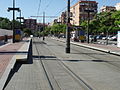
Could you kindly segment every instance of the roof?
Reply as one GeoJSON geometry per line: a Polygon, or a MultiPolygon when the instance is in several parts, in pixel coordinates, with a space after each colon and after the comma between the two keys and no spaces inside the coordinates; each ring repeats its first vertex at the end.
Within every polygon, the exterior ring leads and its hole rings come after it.
{"type": "Polygon", "coordinates": [[[80,0],[82,1],[78,1],[75,5],[71,6],[71,8],[74,7],[80,3],[94,3],[99,4],[95,1],[84,1],[80,0]]]}

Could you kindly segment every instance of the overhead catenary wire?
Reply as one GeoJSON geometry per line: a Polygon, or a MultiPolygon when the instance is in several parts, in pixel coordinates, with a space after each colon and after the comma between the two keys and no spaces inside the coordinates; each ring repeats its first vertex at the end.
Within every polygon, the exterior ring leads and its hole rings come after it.
{"type": "Polygon", "coordinates": [[[50,0],[48,4],[46,6],[44,10],[46,10],[51,4],[53,0],[50,0]]]}
{"type": "MultiPolygon", "coordinates": [[[[41,4],[41,0],[39,0],[38,11],[37,12],[37,16],[39,15],[41,4]]],[[[37,19],[38,17],[35,18],[37,19]]]]}
{"type": "MultiPolygon", "coordinates": [[[[59,14],[64,11],[66,11],[64,10],[68,7],[67,6],[65,7],[59,11],[59,12],[55,14],[55,16],[59,14]]],[[[72,4],[75,0],[72,0],[71,3],[72,4]]]]}
{"type": "MultiPolygon", "coordinates": [[[[44,12],[40,12],[41,2],[41,0],[39,0],[39,2],[37,14],[36,16],[38,16],[42,13],[44,12]]],[[[46,6],[45,7],[44,11],[50,6],[53,1],[54,0],[50,0],[46,6]]],[[[67,6],[65,7],[56,14],[54,15],[56,16],[62,12],[65,11],[66,7],[67,8],[67,6]]],[[[72,0],[71,3],[71,4],[75,1],[77,0],[72,0]]],[[[35,18],[38,19],[38,17],[35,18]]]]}

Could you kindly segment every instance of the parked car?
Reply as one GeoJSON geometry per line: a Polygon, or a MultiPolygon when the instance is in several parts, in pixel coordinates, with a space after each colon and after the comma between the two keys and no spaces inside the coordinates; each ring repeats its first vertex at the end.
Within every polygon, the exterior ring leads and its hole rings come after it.
{"type": "MultiPolygon", "coordinates": [[[[97,41],[97,36],[95,35],[89,35],[89,42],[92,42],[90,43],[95,42],[97,41]]],[[[86,35],[86,42],[88,38],[86,35]]]]}
{"type": "Polygon", "coordinates": [[[106,36],[103,35],[99,35],[95,38],[100,39],[101,39],[106,36]]]}
{"type": "Polygon", "coordinates": [[[117,41],[117,35],[114,36],[109,39],[109,40],[113,41],[117,41]]]}
{"type": "Polygon", "coordinates": [[[65,34],[60,34],[59,33],[58,38],[66,38],[65,34]]]}
{"type": "Polygon", "coordinates": [[[102,39],[102,40],[106,40],[107,38],[107,36],[103,36],[102,39]]]}
{"type": "Polygon", "coordinates": [[[108,38],[108,40],[112,39],[110,38],[113,37],[113,35],[109,35],[108,38]]]}
{"type": "Polygon", "coordinates": [[[113,35],[110,35],[102,37],[102,41],[103,40],[109,39],[108,40],[112,37],[113,37],[113,35]]]}

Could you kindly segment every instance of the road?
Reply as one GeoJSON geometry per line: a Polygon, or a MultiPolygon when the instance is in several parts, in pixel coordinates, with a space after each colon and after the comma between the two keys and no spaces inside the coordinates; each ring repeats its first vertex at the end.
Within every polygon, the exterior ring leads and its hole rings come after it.
{"type": "Polygon", "coordinates": [[[65,50],[65,43],[64,43],[48,38],[47,37],[45,41],[41,41],[43,40],[38,38],[33,38],[33,58],[32,63],[16,63],[14,70],[11,73],[4,89],[5,90],[120,90],[120,84],[119,86],[120,80],[120,57],[118,56],[113,55],[93,50],[73,45],[71,45],[71,53],[66,55],[65,50]]]}

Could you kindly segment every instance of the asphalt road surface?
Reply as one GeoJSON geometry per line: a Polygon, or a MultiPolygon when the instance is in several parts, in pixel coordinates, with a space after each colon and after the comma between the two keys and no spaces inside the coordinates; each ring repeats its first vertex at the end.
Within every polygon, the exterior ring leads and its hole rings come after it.
{"type": "Polygon", "coordinates": [[[71,53],[66,55],[65,50],[65,43],[54,40],[50,38],[46,38],[45,41],[42,41],[42,38],[33,38],[33,57],[32,61],[28,60],[32,63],[19,63],[17,62],[14,69],[11,73],[5,86],[4,90],[120,90],[120,57],[118,56],[113,55],[93,50],[73,45],[71,45],[71,53]]]}

